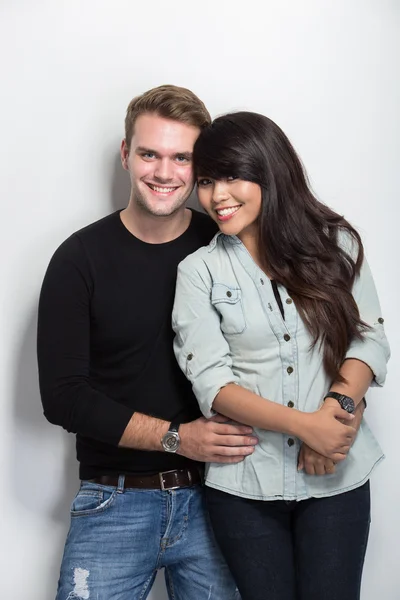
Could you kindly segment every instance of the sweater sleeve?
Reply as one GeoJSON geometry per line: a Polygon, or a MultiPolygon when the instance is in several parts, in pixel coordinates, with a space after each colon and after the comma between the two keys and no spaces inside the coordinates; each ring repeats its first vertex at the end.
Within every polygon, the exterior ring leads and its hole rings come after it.
{"type": "Polygon", "coordinates": [[[116,447],[134,411],[118,402],[95,388],[90,376],[90,310],[93,281],[85,251],[78,236],[74,235],[60,246],[50,261],[42,286],[39,303],[37,347],[40,392],[45,416],[51,423],[59,425],[68,431],[92,438],[116,447]]]}

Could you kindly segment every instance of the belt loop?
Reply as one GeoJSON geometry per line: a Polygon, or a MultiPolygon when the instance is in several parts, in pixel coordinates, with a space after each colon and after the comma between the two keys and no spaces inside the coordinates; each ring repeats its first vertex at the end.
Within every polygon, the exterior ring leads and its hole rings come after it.
{"type": "Polygon", "coordinates": [[[124,491],[125,475],[121,475],[121,473],[118,478],[117,492],[119,493],[123,493],[124,491]]]}

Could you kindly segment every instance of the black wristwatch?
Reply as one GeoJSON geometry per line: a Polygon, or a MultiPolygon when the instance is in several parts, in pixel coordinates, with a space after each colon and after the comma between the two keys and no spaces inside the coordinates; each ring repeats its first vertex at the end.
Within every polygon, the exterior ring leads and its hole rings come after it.
{"type": "Polygon", "coordinates": [[[180,424],[179,422],[174,422],[173,420],[170,424],[168,432],[162,437],[161,442],[162,447],[164,451],[172,453],[176,453],[179,448],[180,444],[180,438],[178,430],[179,430],[180,424]]]}
{"type": "Polygon", "coordinates": [[[324,400],[328,398],[332,398],[337,400],[342,409],[346,411],[351,414],[354,413],[355,409],[355,405],[354,400],[350,397],[346,395],[331,391],[325,395],[324,400]]]}

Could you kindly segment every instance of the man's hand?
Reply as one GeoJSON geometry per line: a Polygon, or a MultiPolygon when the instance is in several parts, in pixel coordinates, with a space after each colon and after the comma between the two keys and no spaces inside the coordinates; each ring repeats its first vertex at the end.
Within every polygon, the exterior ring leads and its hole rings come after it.
{"type": "Polygon", "coordinates": [[[205,462],[232,463],[238,463],[244,460],[244,458],[254,452],[254,446],[258,443],[258,439],[252,435],[252,428],[248,426],[237,424],[227,423],[227,418],[221,415],[216,415],[210,419],[200,418],[180,426],[179,431],[181,442],[178,453],[194,460],[205,462]]]}
{"type": "MultiPolygon", "coordinates": [[[[322,475],[335,473],[336,469],[336,465],[334,461],[322,455],[310,448],[307,444],[303,443],[300,450],[298,460],[298,470],[305,470],[306,473],[310,475],[322,475]]],[[[351,424],[352,425],[357,432],[360,426],[365,408],[365,404],[362,400],[358,405],[355,411],[355,417],[351,424]]],[[[338,401],[333,399],[327,398],[324,404],[328,402],[327,407],[338,401]]],[[[321,408],[322,411],[324,405],[321,408]]]]}

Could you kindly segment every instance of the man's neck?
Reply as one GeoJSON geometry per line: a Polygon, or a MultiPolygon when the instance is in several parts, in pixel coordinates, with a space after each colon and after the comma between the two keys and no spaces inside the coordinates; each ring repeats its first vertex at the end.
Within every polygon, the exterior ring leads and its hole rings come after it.
{"type": "Polygon", "coordinates": [[[131,202],[130,202],[127,208],[120,212],[120,217],[122,222],[129,232],[142,241],[151,244],[160,244],[169,242],[181,236],[188,229],[192,216],[192,211],[184,207],[184,206],[173,214],[165,217],[155,216],[141,210],[131,202]]]}

